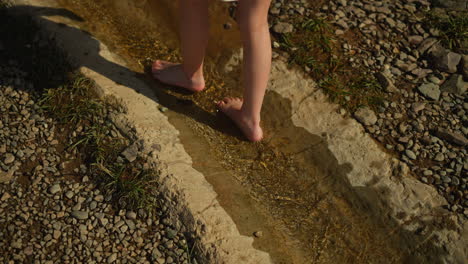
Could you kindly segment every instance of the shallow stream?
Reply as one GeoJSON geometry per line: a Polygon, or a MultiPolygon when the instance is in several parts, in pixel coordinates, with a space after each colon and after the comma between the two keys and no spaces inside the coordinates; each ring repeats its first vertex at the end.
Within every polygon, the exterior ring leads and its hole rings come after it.
{"type": "MultiPolygon", "coordinates": [[[[151,1],[141,0],[59,0],[60,5],[83,19],[79,26],[104,43],[114,52],[126,60],[130,69],[147,82],[158,99],[170,121],[180,132],[180,138],[186,150],[192,158],[194,168],[203,173],[218,194],[220,203],[232,218],[243,235],[252,236],[255,231],[262,231],[263,235],[255,239],[254,246],[270,254],[275,263],[437,263],[430,257],[437,252],[435,248],[425,243],[421,238],[400,229],[393,220],[371,213],[369,205],[359,199],[356,193],[366,191],[365,188],[355,188],[349,182],[346,175],[353,169],[350,165],[339,164],[322,136],[309,134],[305,129],[295,126],[291,120],[292,113],[290,101],[271,91],[265,97],[262,119],[266,135],[264,142],[254,144],[245,141],[231,122],[216,112],[214,102],[226,96],[241,95],[240,66],[227,75],[222,69],[240,45],[239,35],[235,22],[229,17],[228,4],[214,3],[210,6],[211,18],[211,35],[206,68],[208,80],[206,91],[195,94],[188,94],[176,88],[160,85],[143,71],[154,59],[179,60],[178,50],[176,1],[164,0],[151,1]]],[[[98,48],[95,54],[83,54],[87,56],[99,56],[98,48]]],[[[95,71],[106,73],[95,64],[95,71]]]]}

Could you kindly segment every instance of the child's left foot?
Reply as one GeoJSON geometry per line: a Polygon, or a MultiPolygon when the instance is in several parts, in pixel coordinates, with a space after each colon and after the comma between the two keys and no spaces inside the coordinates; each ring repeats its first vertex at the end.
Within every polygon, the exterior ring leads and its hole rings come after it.
{"type": "Polygon", "coordinates": [[[198,92],[202,91],[205,87],[205,82],[203,76],[195,76],[188,78],[183,69],[182,65],[179,64],[160,60],[156,60],[152,66],[152,71],[153,77],[162,82],[167,84],[184,88],[192,92],[198,92]]]}
{"type": "Polygon", "coordinates": [[[232,98],[228,97],[230,98],[225,98],[221,101],[217,103],[218,108],[225,114],[234,121],[241,130],[248,140],[255,142],[262,140],[263,136],[263,132],[258,122],[254,122],[251,118],[246,116],[241,110],[243,102],[241,98],[232,98]]]}

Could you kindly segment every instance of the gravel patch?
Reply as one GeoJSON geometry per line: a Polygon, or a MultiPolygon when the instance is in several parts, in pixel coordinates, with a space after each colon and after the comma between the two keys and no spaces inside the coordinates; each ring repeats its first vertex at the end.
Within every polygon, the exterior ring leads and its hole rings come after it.
{"type": "MultiPolygon", "coordinates": [[[[387,93],[382,103],[371,109],[367,107],[357,110],[353,115],[364,126],[367,131],[389,151],[400,157],[422,182],[433,185],[447,200],[450,205],[448,209],[468,217],[468,165],[466,148],[468,133],[467,125],[468,97],[466,92],[468,85],[466,60],[468,47],[464,46],[455,50],[443,45],[442,32],[435,28],[431,28],[427,22],[425,12],[432,12],[440,17],[465,16],[464,1],[439,1],[442,6],[433,6],[432,1],[422,0],[373,1],[361,0],[354,1],[342,0],[325,1],[323,5],[315,5],[311,2],[302,0],[284,1],[278,0],[273,2],[270,10],[272,31],[281,34],[281,29],[293,27],[292,32],[301,31],[300,26],[290,22],[301,16],[303,22],[310,18],[323,18],[332,25],[337,41],[343,48],[344,60],[350,68],[376,78],[387,93]]],[[[281,53],[279,45],[273,45],[276,52],[281,53]]]]}
{"type": "MultiPolygon", "coordinates": [[[[32,73],[23,71],[21,62],[10,58],[0,65],[0,235],[0,263],[192,263],[196,263],[187,239],[194,239],[181,222],[166,219],[165,213],[174,201],[168,202],[158,192],[157,187],[151,194],[151,201],[155,204],[150,208],[132,207],[100,182],[93,165],[84,160],[91,154],[80,148],[73,148],[69,146],[81,140],[86,133],[87,127],[79,126],[73,130],[67,129],[67,125],[60,122],[51,116],[39,101],[44,96],[34,89],[38,84],[33,81],[32,73]]],[[[130,144],[133,140],[130,135],[125,142],[130,150],[120,154],[116,163],[134,167],[134,171],[157,170],[156,164],[145,163],[145,156],[150,153],[142,153],[137,142],[130,144]]],[[[106,136],[116,141],[124,137],[115,126],[109,124],[110,128],[106,136]]],[[[17,51],[6,43],[1,45],[0,58],[6,57],[17,51]]],[[[30,46],[39,51],[48,45],[39,47],[39,43],[46,41],[39,39],[30,46]]],[[[104,119],[96,121],[108,125],[111,120],[104,119]]],[[[116,110],[106,109],[108,113],[117,114],[116,110]]],[[[45,79],[53,77],[45,75],[45,79]]]]}

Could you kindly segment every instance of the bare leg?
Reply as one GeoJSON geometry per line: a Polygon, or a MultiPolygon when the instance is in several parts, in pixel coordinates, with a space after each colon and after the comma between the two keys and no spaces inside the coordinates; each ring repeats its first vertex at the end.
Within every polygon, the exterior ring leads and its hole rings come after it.
{"type": "Polygon", "coordinates": [[[162,82],[172,85],[179,86],[195,92],[205,89],[205,83],[203,75],[203,63],[206,47],[208,40],[208,30],[209,25],[208,16],[208,0],[180,0],[180,25],[179,25],[183,63],[179,64],[158,60],[153,63],[152,71],[154,77],[162,82]]]}
{"type": "Polygon", "coordinates": [[[260,126],[260,116],[263,100],[269,77],[271,66],[271,45],[267,19],[268,10],[271,0],[239,0],[239,22],[244,50],[243,70],[244,88],[244,100],[236,98],[225,98],[217,104],[221,111],[230,117],[239,127],[247,138],[252,141],[257,141],[261,140],[263,136],[263,132],[260,126]]]}

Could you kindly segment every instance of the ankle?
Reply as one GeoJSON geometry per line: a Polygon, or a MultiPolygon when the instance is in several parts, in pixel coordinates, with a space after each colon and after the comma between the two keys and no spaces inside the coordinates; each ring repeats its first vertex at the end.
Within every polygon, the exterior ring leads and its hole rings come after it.
{"type": "Polygon", "coordinates": [[[194,71],[189,69],[184,65],[182,65],[183,70],[187,78],[193,82],[197,82],[204,81],[203,71],[201,67],[200,69],[194,71]]]}
{"type": "Polygon", "coordinates": [[[249,113],[242,109],[241,110],[241,111],[243,118],[245,121],[246,122],[252,126],[260,126],[260,116],[254,115],[249,113]]]}

